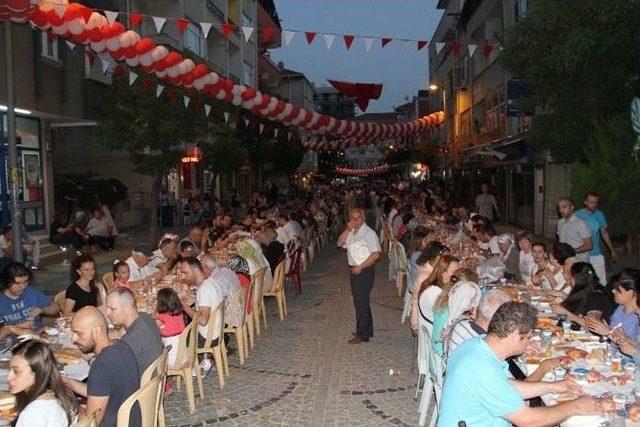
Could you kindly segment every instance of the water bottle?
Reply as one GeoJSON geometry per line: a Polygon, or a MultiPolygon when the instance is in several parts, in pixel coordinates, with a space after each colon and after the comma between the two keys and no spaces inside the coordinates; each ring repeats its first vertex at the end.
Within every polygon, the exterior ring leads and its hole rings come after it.
{"type": "Polygon", "coordinates": [[[612,418],[610,426],[613,427],[625,427],[626,423],[626,413],[624,409],[623,409],[616,411],[612,418]]]}
{"type": "Polygon", "coordinates": [[[458,427],[467,427],[467,425],[465,421],[459,421],[458,423],[458,427]]]}

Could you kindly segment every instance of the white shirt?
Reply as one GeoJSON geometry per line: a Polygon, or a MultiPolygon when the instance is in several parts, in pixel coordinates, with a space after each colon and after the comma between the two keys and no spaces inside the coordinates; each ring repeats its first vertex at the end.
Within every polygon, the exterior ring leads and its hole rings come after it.
{"type": "MultiPolygon", "coordinates": [[[[216,308],[224,299],[224,296],[219,288],[210,277],[203,281],[198,288],[196,295],[196,307],[208,307],[212,310],[216,308]]],[[[203,326],[198,324],[198,333],[204,338],[206,338],[208,324],[203,326]]],[[[219,337],[214,333],[212,340],[219,337]]],[[[211,316],[214,313],[210,313],[211,316]]]]}
{"type": "Polygon", "coordinates": [[[500,246],[499,248],[498,241],[498,236],[493,236],[489,242],[488,243],[488,247],[493,255],[500,255],[501,253],[500,246]]]}
{"type": "Polygon", "coordinates": [[[167,258],[162,253],[161,249],[158,249],[154,251],[149,261],[149,265],[157,269],[159,265],[164,263],[167,262],[167,258]]]}
{"type": "Polygon", "coordinates": [[[20,414],[17,420],[16,427],[68,427],[69,423],[65,412],[61,406],[58,399],[37,399],[26,406],[20,414]]]}
{"type": "Polygon", "coordinates": [[[345,247],[347,250],[348,265],[352,266],[361,265],[373,252],[382,252],[377,234],[368,225],[364,224],[356,231],[352,230],[347,234],[345,247]]]}
{"type": "Polygon", "coordinates": [[[240,283],[236,273],[227,267],[219,267],[212,271],[209,279],[220,292],[225,303],[225,312],[224,316],[226,324],[230,324],[232,307],[231,306],[233,295],[236,292],[240,289],[240,283]]]}
{"type": "Polygon", "coordinates": [[[419,307],[421,315],[425,317],[429,322],[433,323],[434,312],[434,308],[436,301],[440,295],[442,291],[440,287],[436,285],[432,285],[423,291],[419,298],[419,307]]]}
{"type": "Polygon", "coordinates": [[[534,267],[536,266],[531,252],[527,253],[520,251],[519,254],[519,268],[521,276],[523,280],[532,277],[534,267]]]}
{"type": "MultiPolygon", "coordinates": [[[[582,245],[585,238],[591,238],[591,232],[588,224],[574,213],[570,217],[558,219],[557,231],[559,242],[568,244],[575,249],[582,245]]],[[[576,257],[579,261],[588,262],[589,255],[589,251],[578,253],[577,252],[576,257]]]]}
{"type": "Polygon", "coordinates": [[[125,261],[129,267],[130,271],[130,281],[136,281],[143,280],[152,275],[158,271],[158,269],[148,264],[144,267],[140,267],[135,261],[132,256],[125,261]]]}
{"type": "Polygon", "coordinates": [[[87,225],[87,234],[94,236],[108,237],[109,231],[110,222],[105,216],[99,219],[95,218],[91,218],[87,225]]]}

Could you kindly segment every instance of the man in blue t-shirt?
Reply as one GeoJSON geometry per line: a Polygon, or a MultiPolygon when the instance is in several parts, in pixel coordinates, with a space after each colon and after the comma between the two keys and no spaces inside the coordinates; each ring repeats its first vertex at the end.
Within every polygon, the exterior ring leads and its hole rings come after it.
{"type": "MultiPolygon", "coordinates": [[[[64,382],[70,390],[79,395],[87,398],[86,414],[92,414],[100,408],[96,424],[102,427],[116,427],[118,410],[124,401],[140,388],[140,375],[136,358],[132,350],[126,342],[122,340],[112,342],[108,335],[107,321],[103,315],[96,307],[87,306],[76,312],[71,323],[74,344],[84,353],[95,353],[96,357],[91,366],[86,384],[82,382],[66,377],[62,377],[64,382]]],[[[129,427],[136,427],[141,425],[141,417],[138,405],[134,405],[130,413],[129,422],[129,427]]]]}
{"type": "Polygon", "coordinates": [[[55,316],[60,312],[61,308],[57,303],[51,301],[51,298],[45,295],[34,287],[28,285],[31,274],[30,270],[23,264],[18,262],[12,262],[3,271],[4,279],[3,284],[4,290],[0,297],[0,314],[6,325],[13,326],[18,326],[36,330],[42,327],[41,315],[55,316]]]}
{"type": "Polygon", "coordinates": [[[588,192],[583,199],[584,208],[577,211],[576,216],[588,223],[592,238],[592,248],[589,254],[589,261],[594,268],[599,279],[601,285],[606,286],[607,282],[605,259],[600,244],[601,239],[610,251],[612,262],[617,262],[617,254],[612,245],[608,231],[608,224],[603,212],[598,209],[599,203],[599,195],[593,192],[588,192]]]}
{"type": "Polygon", "coordinates": [[[506,427],[511,424],[520,425],[555,425],[574,415],[599,414],[603,412],[601,405],[594,397],[582,397],[571,401],[548,407],[528,407],[523,400],[551,393],[581,392],[580,388],[570,379],[556,382],[532,382],[512,380],[508,378],[508,365],[505,359],[524,353],[537,320],[536,310],[526,303],[508,302],[499,307],[489,324],[486,338],[477,337],[466,340],[452,354],[447,365],[437,422],[438,427],[457,426],[460,421],[464,421],[468,426],[481,427],[506,427]]]}

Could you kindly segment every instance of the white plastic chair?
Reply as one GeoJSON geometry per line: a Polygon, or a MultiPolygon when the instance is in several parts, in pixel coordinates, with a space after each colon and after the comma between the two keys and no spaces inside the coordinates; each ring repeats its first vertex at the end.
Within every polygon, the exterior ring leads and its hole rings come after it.
{"type": "Polygon", "coordinates": [[[393,249],[396,255],[397,270],[395,278],[398,296],[402,296],[402,294],[407,279],[408,273],[408,263],[405,250],[403,245],[399,241],[393,240],[393,249]]]}
{"type": "Polygon", "coordinates": [[[441,398],[445,370],[446,368],[442,357],[430,347],[429,364],[428,372],[429,370],[430,388],[428,394],[423,388],[423,393],[420,401],[419,410],[419,420],[418,425],[423,426],[425,425],[432,393],[435,397],[434,407],[431,416],[429,426],[435,427],[438,416],[438,409],[441,398]]]}

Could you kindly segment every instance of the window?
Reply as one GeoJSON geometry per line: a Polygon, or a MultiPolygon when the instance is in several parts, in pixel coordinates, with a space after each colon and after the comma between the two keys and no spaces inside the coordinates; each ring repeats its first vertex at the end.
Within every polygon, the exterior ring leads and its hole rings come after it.
{"type": "Polygon", "coordinates": [[[514,12],[515,20],[518,21],[522,18],[524,18],[527,12],[528,0],[514,0],[514,12]]]}
{"type": "Polygon", "coordinates": [[[195,54],[201,57],[204,57],[203,50],[203,45],[200,30],[199,28],[192,24],[189,24],[185,30],[184,39],[184,44],[186,49],[188,49],[195,54]]]}
{"type": "Polygon", "coordinates": [[[42,49],[41,53],[42,57],[50,59],[55,61],[59,61],[58,48],[58,41],[57,37],[50,39],[48,33],[43,31],[41,33],[42,49]]]}
{"type": "Polygon", "coordinates": [[[243,26],[252,26],[253,24],[253,20],[245,13],[247,12],[243,12],[242,15],[241,21],[243,26]]]}
{"type": "Polygon", "coordinates": [[[246,85],[250,86],[254,86],[254,69],[253,65],[246,61],[244,61],[243,72],[243,83],[246,85]]]}

